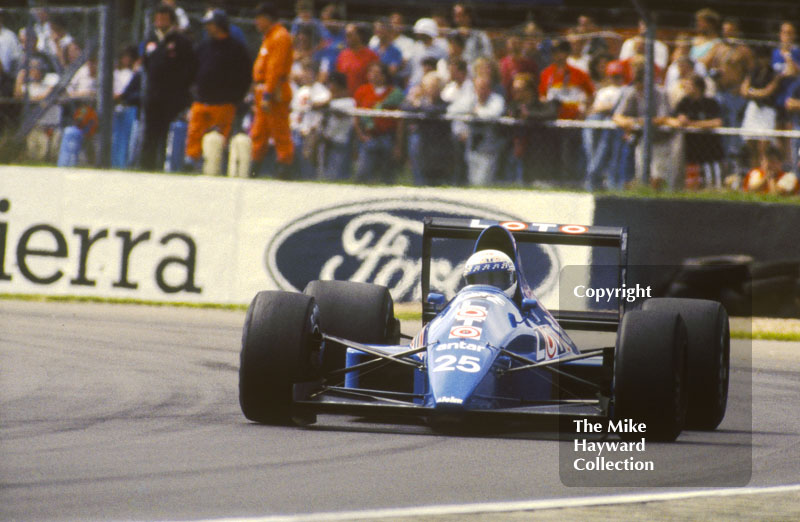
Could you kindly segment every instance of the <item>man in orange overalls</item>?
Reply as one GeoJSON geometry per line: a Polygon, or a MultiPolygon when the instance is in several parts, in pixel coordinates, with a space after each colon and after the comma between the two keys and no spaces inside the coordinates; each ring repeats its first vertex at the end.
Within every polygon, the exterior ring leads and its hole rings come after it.
{"type": "Polygon", "coordinates": [[[290,103],[292,95],[289,79],[293,58],[292,40],[288,31],[278,23],[277,10],[272,4],[262,3],[256,8],[255,22],[256,28],[265,36],[253,67],[254,97],[254,117],[250,132],[252,143],[252,158],[255,165],[266,156],[270,138],[274,141],[278,161],[279,175],[285,178],[293,161],[294,148],[291,136],[289,123],[290,103]]]}

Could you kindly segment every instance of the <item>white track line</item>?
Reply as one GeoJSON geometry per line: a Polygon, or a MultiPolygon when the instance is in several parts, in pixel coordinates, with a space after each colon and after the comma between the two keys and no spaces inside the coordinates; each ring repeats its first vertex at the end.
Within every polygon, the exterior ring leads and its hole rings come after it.
{"type": "Polygon", "coordinates": [[[430,517],[434,516],[513,512],[563,508],[666,501],[705,497],[722,497],[738,495],[776,493],[800,491],[800,484],[782,486],[710,489],[657,493],[632,494],[540,500],[429,506],[406,508],[385,509],[275,516],[217,519],[208,519],[214,522],[331,522],[370,519],[391,519],[403,517],[430,517]]]}

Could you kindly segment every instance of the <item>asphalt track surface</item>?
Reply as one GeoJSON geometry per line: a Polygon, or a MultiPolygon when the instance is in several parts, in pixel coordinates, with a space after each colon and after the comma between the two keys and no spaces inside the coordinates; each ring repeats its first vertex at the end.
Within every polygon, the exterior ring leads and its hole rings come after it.
{"type": "Polygon", "coordinates": [[[750,344],[734,342],[732,379],[738,382],[752,374],[752,420],[750,415],[748,386],[734,391],[725,420],[716,433],[685,432],[677,443],[650,445],[648,454],[672,462],[671,472],[640,480],[641,487],[566,487],[559,474],[559,450],[566,446],[544,433],[526,433],[497,436],[444,436],[418,425],[372,424],[355,419],[324,416],[310,428],[266,427],[247,422],[238,409],[238,359],[243,312],[111,305],[0,301],[0,520],[79,519],[185,519],[257,516],[570,497],[679,490],[673,484],[703,488],[724,477],[740,486],[765,486],[800,483],[800,350],[798,343],[754,342],[752,349],[752,373],[748,371],[750,344]],[[752,422],[752,468],[730,460],[730,455],[749,451],[752,422]]]}

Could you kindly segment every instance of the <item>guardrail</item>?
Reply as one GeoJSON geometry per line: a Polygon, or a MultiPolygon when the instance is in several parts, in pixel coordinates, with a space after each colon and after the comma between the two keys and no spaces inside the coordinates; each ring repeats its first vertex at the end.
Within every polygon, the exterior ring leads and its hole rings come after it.
{"type": "MultiPolygon", "coordinates": [[[[620,127],[612,121],[592,120],[574,120],[568,119],[550,120],[518,119],[510,117],[488,118],[483,118],[471,115],[457,113],[436,115],[422,114],[413,111],[357,108],[355,109],[330,111],[354,116],[375,117],[409,120],[439,120],[458,121],[469,123],[494,124],[504,126],[541,126],[553,128],[598,129],[619,129],[620,127]]],[[[688,133],[754,137],[800,138],[800,130],[752,130],[730,127],[700,128],[661,125],[653,128],[665,131],[679,131],[688,133]]],[[[634,124],[633,129],[640,130],[643,126],[634,124]]]]}

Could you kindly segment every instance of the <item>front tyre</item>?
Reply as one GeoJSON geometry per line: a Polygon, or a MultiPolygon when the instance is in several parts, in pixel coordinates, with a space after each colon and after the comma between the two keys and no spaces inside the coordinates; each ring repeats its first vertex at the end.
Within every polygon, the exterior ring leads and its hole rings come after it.
{"type": "MultiPolygon", "coordinates": [[[[320,309],[320,326],[323,333],[356,342],[378,344],[396,344],[399,340],[399,323],[394,317],[393,301],[390,293],[386,287],[368,283],[345,281],[322,281],[316,280],[308,283],[304,290],[305,294],[313,296],[320,309]]],[[[323,374],[345,367],[346,347],[332,342],[326,342],[323,357],[323,374]]]]}
{"type": "Polygon", "coordinates": [[[680,313],[686,326],[688,337],[688,387],[689,399],[686,425],[687,429],[712,430],[718,426],[724,417],[727,404],[729,377],[730,337],[728,315],[726,310],[719,302],[697,299],[660,298],[644,301],[643,310],[654,310],[680,313]]]}
{"type": "MultiPolygon", "coordinates": [[[[246,418],[259,423],[285,425],[293,423],[292,404],[294,383],[315,380],[319,375],[321,339],[319,325],[319,310],[313,298],[304,294],[274,291],[264,291],[257,294],[249,306],[243,329],[239,376],[239,400],[242,411],[246,418]]],[[[313,422],[313,418],[304,420],[313,422]]]]}
{"type": "MultiPolygon", "coordinates": [[[[635,423],[646,423],[645,439],[656,441],[674,441],[684,427],[688,398],[686,383],[687,371],[687,336],[685,324],[678,313],[663,311],[631,311],[624,314],[618,333],[615,354],[612,417],[616,422],[630,419],[635,423]]],[[[641,437],[640,433],[620,433],[622,440],[633,440],[641,437]]]]}

